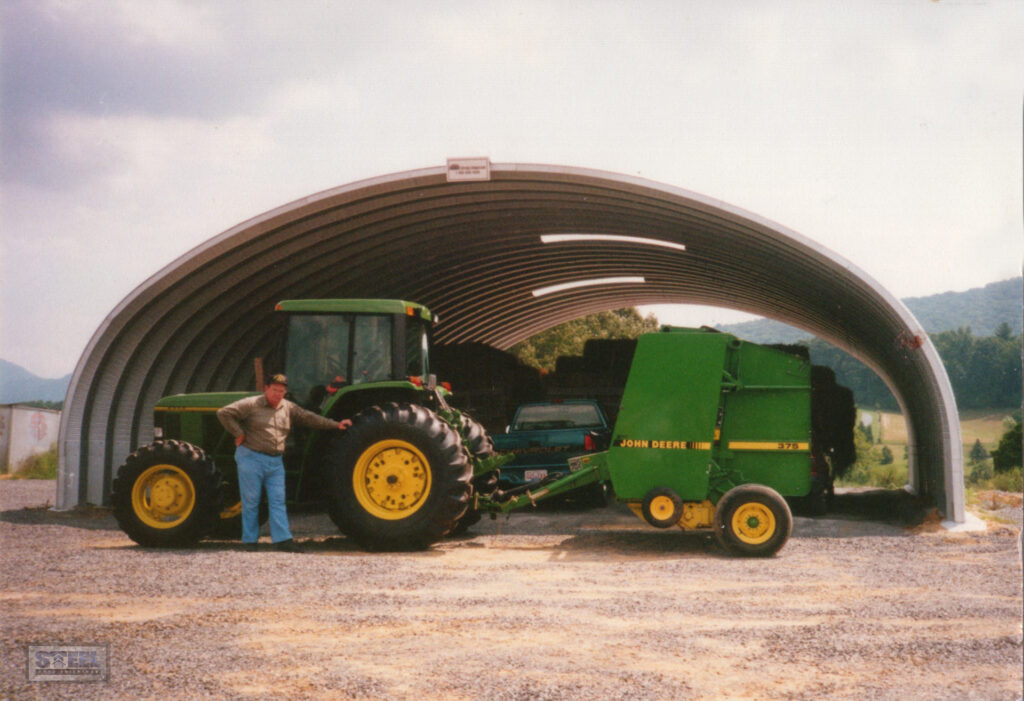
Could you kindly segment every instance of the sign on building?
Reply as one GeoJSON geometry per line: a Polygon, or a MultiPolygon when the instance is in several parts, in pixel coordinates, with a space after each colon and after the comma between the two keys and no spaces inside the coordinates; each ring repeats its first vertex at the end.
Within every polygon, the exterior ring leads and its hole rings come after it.
{"type": "Polygon", "coordinates": [[[489,158],[453,158],[447,160],[447,182],[466,181],[490,181],[490,162],[489,158]]]}

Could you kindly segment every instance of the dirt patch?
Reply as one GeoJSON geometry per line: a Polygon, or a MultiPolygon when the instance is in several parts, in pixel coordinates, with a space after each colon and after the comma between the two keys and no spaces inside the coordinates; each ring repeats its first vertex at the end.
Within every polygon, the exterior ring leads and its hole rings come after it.
{"type": "Polygon", "coordinates": [[[775,559],[749,560],[726,557],[707,537],[649,528],[624,508],[533,512],[479,524],[468,535],[417,553],[367,554],[355,548],[321,514],[295,514],[292,529],[309,553],[242,552],[234,542],[212,541],[193,549],[163,551],[137,547],[121,533],[105,510],[58,515],[46,509],[0,513],[0,536],[4,543],[0,594],[0,698],[202,697],[388,699],[818,699],[822,698],[923,699],[1015,699],[1021,696],[1021,572],[1016,529],[936,536],[905,527],[897,519],[873,520],[846,513],[823,519],[797,518],[792,539],[775,559]],[[29,684],[24,677],[27,644],[70,641],[110,644],[111,677],[107,684],[29,684]]]}

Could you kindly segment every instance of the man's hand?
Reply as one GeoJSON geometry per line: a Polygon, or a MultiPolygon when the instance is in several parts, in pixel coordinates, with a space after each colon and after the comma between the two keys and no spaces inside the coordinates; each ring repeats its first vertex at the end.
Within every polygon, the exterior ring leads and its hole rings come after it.
{"type": "Polygon", "coordinates": [[[240,446],[244,442],[245,436],[243,433],[242,435],[236,436],[235,439],[235,443],[236,447],[240,446]]]}
{"type": "Polygon", "coordinates": [[[344,430],[352,425],[352,421],[349,419],[342,419],[338,424],[337,428],[340,430],[344,430]]]}

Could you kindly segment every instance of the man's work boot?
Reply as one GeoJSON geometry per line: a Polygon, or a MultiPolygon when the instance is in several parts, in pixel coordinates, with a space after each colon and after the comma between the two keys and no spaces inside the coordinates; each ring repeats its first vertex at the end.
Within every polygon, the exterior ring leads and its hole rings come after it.
{"type": "Polygon", "coordinates": [[[304,549],[292,539],[278,542],[274,544],[275,549],[282,552],[299,553],[305,553],[304,549]]]}

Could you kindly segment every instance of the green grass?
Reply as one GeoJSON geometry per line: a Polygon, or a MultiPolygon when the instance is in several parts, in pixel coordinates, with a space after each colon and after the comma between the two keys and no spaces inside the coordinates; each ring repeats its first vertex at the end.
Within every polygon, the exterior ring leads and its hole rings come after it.
{"type": "MultiPolygon", "coordinates": [[[[960,413],[960,421],[963,445],[967,453],[976,441],[980,440],[984,447],[988,450],[995,448],[1006,429],[1004,419],[1012,414],[1015,409],[987,409],[983,410],[965,410],[960,413]]],[[[876,442],[893,445],[893,444],[907,444],[907,430],[905,421],[902,415],[894,412],[881,412],[869,411],[875,418],[873,429],[876,442]]]]}
{"type": "Polygon", "coordinates": [[[58,461],[57,449],[54,445],[50,450],[32,456],[23,461],[10,477],[14,479],[57,479],[58,461]]]}

